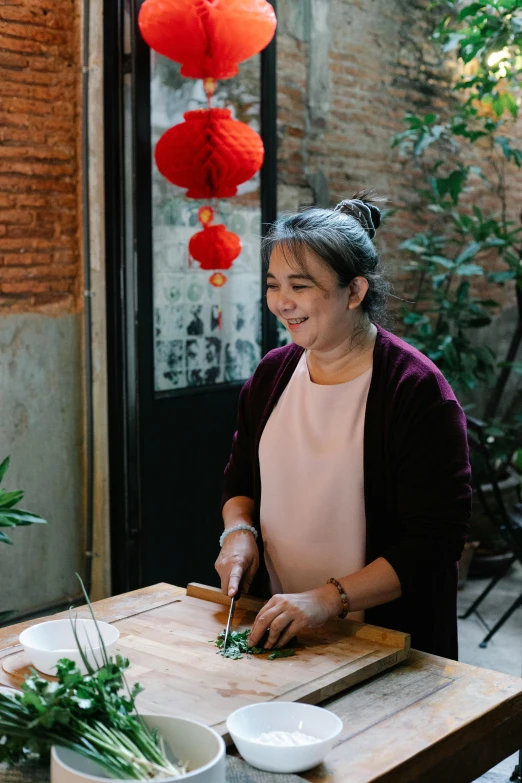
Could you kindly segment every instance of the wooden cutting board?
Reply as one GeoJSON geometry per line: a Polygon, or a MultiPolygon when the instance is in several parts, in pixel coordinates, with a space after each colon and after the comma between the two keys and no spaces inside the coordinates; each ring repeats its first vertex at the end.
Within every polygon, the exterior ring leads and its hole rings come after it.
{"type": "MultiPolygon", "coordinates": [[[[146,688],[136,701],[141,711],[178,715],[199,720],[215,728],[227,741],[225,720],[232,711],[252,703],[276,700],[318,703],[400,662],[409,655],[410,635],[345,620],[335,620],[318,629],[300,634],[295,657],[269,661],[266,655],[245,657],[240,660],[223,659],[213,642],[226,625],[230,600],[215,588],[192,584],[185,590],[172,588],[171,600],[159,604],[151,599],[151,608],[141,607],[140,611],[118,619],[99,617],[114,622],[121,634],[117,650],[132,661],[128,676],[130,684],[137,681],[146,688]]],[[[28,672],[28,662],[20,647],[4,650],[1,662],[9,683],[18,684],[28,672]]],[[[263,602],[244,596],[238,601],[233,622],[233,629],[250,628],[263,602]]]]}

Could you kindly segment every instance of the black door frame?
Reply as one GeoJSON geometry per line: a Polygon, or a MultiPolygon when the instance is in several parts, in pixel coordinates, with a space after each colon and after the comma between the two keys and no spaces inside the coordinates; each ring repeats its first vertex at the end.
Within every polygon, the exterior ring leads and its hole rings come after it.
{"type": "MultiPolygon", "coordinates": [[[[151,136],[150,121],[150,51],[139,34],[136,21],[141,0],[104,0],[104,116],[105,172],[107,349],[112,593],[121,593],[142,586],[140,547],[141,534],[140,453],[140,425],[154,396],[152,349],[153,331],[152,284],[151,136]],[[133,206],[130,217],[126,209],[126,189],[131,188],[133,206]],[[125,164],[130,162],[133,174],[131,183],[124,181],[125,164]],[[131,114],[132,139],[126,138],[124,123],[129,121],[129,110],[131,114]],[[123,90],[127,88],[127,115],[123,90]],[[150,357],[149,361],[140,361],[138,357],[150,357]]],[[[276,37],[261,55],[261,132],[266,152],[261,174],[261,218],[263,235],[277,216],[276,37]]],[[[262,355],[277,345],[277,327],[262,295],[262,355]]]]}

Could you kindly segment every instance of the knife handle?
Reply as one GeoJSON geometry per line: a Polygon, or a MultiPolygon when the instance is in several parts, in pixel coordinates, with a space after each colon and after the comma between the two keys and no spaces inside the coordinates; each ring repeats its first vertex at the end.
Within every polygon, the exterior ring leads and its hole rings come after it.
{"type": "MultiPolygon", "coordinates": [[[[208,601],[228,607],[231,599],[218,588],[192,582],[187,585],[187,596],[208,601]]],[[[238,607],[258,613],[267,601],[255,597],[248,594],[242,593],[241,598],[242,607],[238,607]]]]}

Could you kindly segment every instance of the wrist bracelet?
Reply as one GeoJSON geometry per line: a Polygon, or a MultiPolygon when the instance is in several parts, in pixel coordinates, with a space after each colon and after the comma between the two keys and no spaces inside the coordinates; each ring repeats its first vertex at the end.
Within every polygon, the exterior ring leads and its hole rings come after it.
{"type": "Polygon", "coordinates": [[[342,612],[337,617],[341,619],[345,619],[349,611],[349,607],[348,598],[340,582],[334,578],[330,578],[326,584],[333,584],[338,591],[341,598],[343,607],[342,612]]]}
{"type": "Polygon", "coordinates": [[[255,527],[244,523],[241,523],[225,530],[221,535],[219,541],[220,547],[222,547],[224,542],[228,535],[236,531],[245,530],[250,532],[254,535],[256,542],[258,538],[258,532],[255,527]]]}

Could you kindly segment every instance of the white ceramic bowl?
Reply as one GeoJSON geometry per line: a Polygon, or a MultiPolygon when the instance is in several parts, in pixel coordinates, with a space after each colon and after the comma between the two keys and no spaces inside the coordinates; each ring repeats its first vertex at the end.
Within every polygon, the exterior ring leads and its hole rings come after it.
{"type": "MultiPolygon", "coordinates": [[[[84,675],[86,671],[76,644],[70,619],[62,619],[49,621],[37,624],[23,631],[20,635],[19,640],[31,662],[40,672],[51,675],[56,675],[56,666],[59,659],[68,658],[76,663],[84,675]]],[[[87,657],[91,665],[95,668],[103,663],[101,648],[98,632],[93,620],[79,618],[76,622],[76,628],[81,646],[87,653],[87,657]]],[[[97,624],[103,640],[108,655],[112,654],[120,635],[119,631],[116,627],[98,620],[97,624]]]]}
{"type": "MultiPolygon", "coordinates": [[[[181,776],[162,779],[161,783],[170,783],[182,781],[189,783],[225,783],[225,745],[223,739],[212,729],[200,723],[191,720],[169,716],[151,715],[143,715],[149,727],[156,728],[177,758],[188,763],[188,772],[181,776]]],[[[54,746],[51,752],[51,783],[107,783],[108,777],[101,767],[77,753],[65,748],[54,746]]],[[[111,779],[113,783],[122,783],[122,781],[111,779]]]]}
{"type": "Polygon", "coordinates": [[[237,748],[245,760],[253,766],[266,771],[281,773],[295,773],[307,770],[322,762],[331,749],[343,726],[342,722],[334,713],[319,707],[301,703],[277,701],[250,705],[234,712],[227,718],[227,728],[237,748]],[[262,734],[273,731],[298,732],[318,739],[305,745],[289,747],[269,745],[256,741],[262,734]]]}

